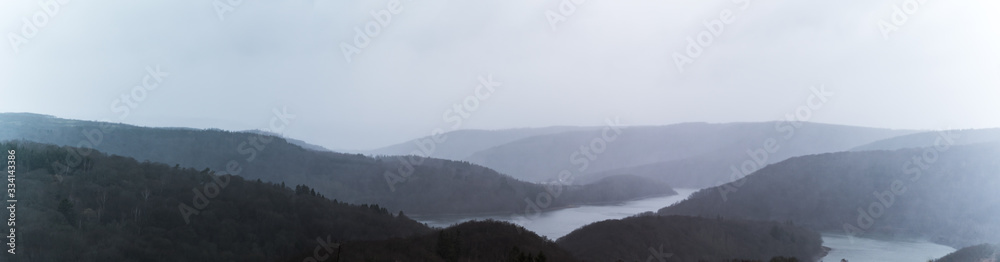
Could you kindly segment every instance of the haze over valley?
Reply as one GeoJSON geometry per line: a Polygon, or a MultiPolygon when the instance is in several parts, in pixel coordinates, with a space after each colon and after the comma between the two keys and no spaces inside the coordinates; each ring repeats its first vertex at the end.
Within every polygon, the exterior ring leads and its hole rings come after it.
{"type": "Polygon", "coordinates": [[[129,2],[43,0],[0,2],[0,150],[6,158],[1,262],[95,261],[237,261],[632,262],[746,262],[835,261],[996,262],[1000,257],[1000,105],[1000,25],[999,2],[898,0],[830,2],[779,2],[736,0],[673,2],[557,0],[533,1],[301,1],[259,2],[234,0],[129,2]]]}

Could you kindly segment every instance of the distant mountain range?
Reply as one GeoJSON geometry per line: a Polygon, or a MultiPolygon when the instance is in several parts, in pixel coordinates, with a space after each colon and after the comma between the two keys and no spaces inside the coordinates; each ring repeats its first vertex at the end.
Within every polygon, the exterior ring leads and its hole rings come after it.
{"type": "Polygon", "coordinates": [[[937,131],[922,132],[888,138],[850,149],[852,151],[891,150],[910,148],[923,148],[948,143],[955,145],[964,145],[981,143],[1000,142],[1000,128],[992,128],[990,129],[943,130],[937,131]]]}
{"type": "MultiPolygon", "coordinates": [[[[560,127],[493,131],[467,130],[446,133],[447,141],[435,141],[433,158],[411,155],[434,136],[361,154],[337,153],[304,141],[287,139],[262,131],[233,132],[215,129],[157,128],[64,119],[36,114],[0,113],[0,145],[18,150],[19,187],[25,208],[18,210],[28,245],[54,252],[28,252],[32,260],[116,261],[125,259],[160,260],[268,260],[301,261],[316,256],[317,246],[346,260],[503,261],[643,261],[666,259],[680,261],[718,260],[809,261],[823,254],[817,231],[863,236],[923,238],[957,247],[1000,242],[1000,197],[1000,129],[925,132],[790,122],[710,124],[694,123],[649,127],[560,127]],[[493,221],[472,221],[440,230],[410,220],[407,215],[472,214],[524,214],[584,204],[604,203],[675,194],[671,186],[705,188],[681,202],[652,213],[589,224],[554,242],[510,223],[493,221]],[[149,247],[172,252],[166,256],[149,247]]],[[[982,245],[960,250],[940,261],[996,258],[996,246],[982,245]]]]}
{"type": "MultiPolygon", "coordinates": [[[[453,139],[437,145],[445,158],[467,161],[485,166],[521,180],[542,182],[550,180],[565,169],[577,174],[575,183],[590,183],[612,175],[630,174],[661,180],[676,187],[697,188],[717,185],[734,180],[732,168],[742,169],[746,161],[759,162],[762,166],[796,156],[843,151],[884,139],[916,133],[912,130],[894,130],[801,122],[762,122],[758,123],[730,123],[726,124],[688,123],[660,126],[622,127],[621,135],[610,141],[604,141],[605,134],[602,127],[519,129],[496,131],[459,131],[443,134],[453,139]],[[774,152],[759,153],[769,141],[773,142],[774,152]]],[[[423,138],[384,149],[367,152],[375,154],[408,154],[416,149],[418,143],[432,138],[423,138]]]]}
{"type": "Polygon", "coordinates": [[[414,151],[421,152],[420,148],[428,141],[435,141],[435,148],[428,157],[460,161],[465,159],[477,152],[525,138],[535,136],[567,132],[572,131],[597,130],[601,127],[582,127],[558,126],[556,127],[526,128],[495,130],[458,130],[445,133],[438,138],[440,142],[436,142],[433,136],[428,136],[372,150],[355,150],[350,153],[360,153],[368,155],[413,155],[414,151]]]}
{"type": "MultiPolygon", "coordinates": [[[[809,255],[819,247],[814,233],[775,223],[727,221],[679,217],[630,219],[600,225],[622,223],[627,227],[635,221],[643,233],[608,231],[587,227],[572,234],[583,246],[603,238],[604,234],[619,234],[618,238],[632,239],[605,246],[597,252],[582,252],[572,239],[566,242],[575,252],[514,224],[492,221],[472,221],[441,229],[430,228],[411,219],[402,212],[391,212],[384,206],[372,204],[349,204],[326,197],[310,185],[245,179],[246,170],[238,176],[227,176],[208,168],[200,169],[134,159],[85,148],[53,145],[21,140],[0,142],[0,148],[16,151],[20,175],[18,199],[26,206],[18,210],[18,230],[25,236],[19,243],[35,248],[20,254],[28,260],[120,261],[131,260],[156,261],[300,261],[320,258],[338,261],[391,260],[458,261],[593,261],[621,253],[601,253],[640,247],[634,245],[651,232],[679,230],[693,234],[695,228],[720,227],[715,231],[696,230],[710,239],[717,234],[737,243],[763,243],[752,246],[720,246],[707,242],[699,242],[700,249],[680,249],[669,254],[682,258],[700,257],[707,251],[724,251],[726,257],[755,258],[778,254],[792,256],[809,255]],[[731,232],[756,232],[769,229],[772,235],[736,234],[731,232]],[[587,236],[592,230],[598,238],[587,236]]],[[[634,197],[634,191],[674,193],[665,185],[636,176],[623,175],[604,178],[601,183],[566,187],[561,198],[586,203],[634,197]]],[[[155,148],[127,142],[148,152],[163,150],[180,150],[186,147],[181,138],[169,134],[179,131],[209,150],[213,145],[209,139],[196,137],[216,135],[215,139],[226,141],[226,132],[217,130],[153,129],[120,125],[103,134],[99,145],[118,145],[107,140],[113,135],[139,136],[158,141],[155,148]]],[[[41,128],[36,130],[48,134],[81,134],[85,140],[97,123],[45,118],[45,122],[4,119],[5,132],[18,128],[41,128]]],[[[419,166],[452,167],[468,176],[490,176],[486,168],[446,160],[427,159],[419,166]]],[[[398,160],[358,157],[317,159],[351,167],[357,160],[390,162],[398,160]]],[[[276,151],[307,156],[288,148],[296,148],[303,152],[331,154],[282,145],[276,151]]],[[[498,190],[517,189],[516,180],[507,180],[498,190]]],[[[192,160],[181,156],[160,153],[147,156],[192,160]]],[[[446,205],[461,205],[469,201],[446,198],[446,205]]],[[[678,243],[679,234],[654,240],[678,243]]],[[[201,158],[214,157],[208,152],[191,149],[201,158]]],[[[484,201],[483,191],[466,196],[484,201]]],[[[47,137],[53,140],[73,140],[65,135],[47,137]]],[[[266,146],[281,145],[277,137],[266,146]]],[[[126,147],[117,149],[135,153],[126,147]]]]}
{"type": "MultiPolygon", "coordinates": [[[[282,138],[254,133],[225,131],[214,129],[204,130],[185,128],[151,128],[99,122],[70,120],[35,114],[0,114],[0,140],[24,140],[57,145],[90,148],[113,154],[131,157],[141,161],[149,161],[199,169],[210,169],[220,173],[236,174],[246,178],[293,185],[307,185],[329,198],[359,204],[378,204],[393,211],[401,210],[414,214],[451,214],[484,213],[521,214],[549,209],[595,202],[614,202],[646,197],[676,194],[668,184],[643,178],[613,179],[601,183],[615,183],[608,186],[595,185],[591,186],[560,184],[536,184],[524,182],[483,167],[465,162],[408,156],[387,156],[375,157],[305,149],[282,138]],[[613,192],[605,191],[577,193],[585,189],[621,190],[613,192]],[[635,183],[631,186],[622,186],[622,183],[635,183]]],[[[86,154],[88,150],[74,150],[71,157],[50,163],[61,172],[77,170],[79,156],[86,154]]]]}

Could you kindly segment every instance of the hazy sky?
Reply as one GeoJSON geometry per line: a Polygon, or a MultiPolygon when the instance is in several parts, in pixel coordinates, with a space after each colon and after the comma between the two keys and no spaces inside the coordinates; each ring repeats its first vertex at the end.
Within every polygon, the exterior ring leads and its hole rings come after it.
{"type": "Polygon", "coordinates": [[[177,126],[239,130],[266,128],[275,108],[296,115],[283,134],[335,149],[366,149],[427,135],[434,128],[452,129],[454,123],[446,118],[455,103],[479,102],[457,128],[491,129],[561,125],[602,125],[606,117],[619,116],[625,124],[656,125],[696,121],[717,122],[777,120],[805,105],[812,86],[824,86],[835,95],[813,113],[809,121],[878,127],[934,129],[943,128],[1000,127],[1000,15],[1000,2],[987,0],[912,1],[603,1],[511,0],[459,1],[401,0],[390,13],[391,0],[361,1],[177,1],[0,1],[0,112],[33,112],[74,119],[103,120],[149,126],[177,126]],[[370,13],[392,15],[371,40],[347,61],[341,43],[353,45],[357,29],[380,21],[370,13]],[[673,54],[685,54],[689,36],[696,42],[700,33],[705,46],[680,73],[673,54]],[[489,75],[499,84],[487,98],[484,88],[476,99],[476,87],[489,75]],[[144,97],[124,116],[122,95],[144,97]],[[146,70],[158,67],[163,75],[154,90],[134,86],[158,83],[146,70]],[[560,13],[567,15],[552,28],[546,12],[560,13]],[[707,29],[721,14],[728,22],[721,28],[707,29]],[[896,28],[885,39],[879,23],[896,28]]]}

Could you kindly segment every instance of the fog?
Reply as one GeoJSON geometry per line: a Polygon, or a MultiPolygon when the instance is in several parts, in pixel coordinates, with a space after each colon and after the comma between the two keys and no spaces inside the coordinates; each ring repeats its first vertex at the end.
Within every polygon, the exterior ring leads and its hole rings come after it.
{"type": "Polygon", "coordinates": [[[176,126],[233,130],[266,129],[275,109],[295,116],[283,134],[334,149],[371,149],[430,134],[432,129],[496,129],[561,125],[600,126],[607,117],[620,117],[627,125],[658,125],[695,121],[719,122],[780,120],[805,105],[813,87],[825,87],[835,95],[809,117],[808,121],[874,127],[916,129],[1000,127],[995,100],[1000,77],[999,3],[992,1],[926,1],[915,7],[903,7],[903,1],[836,1],[832,2],[728,1],[667,2],[633,1],[400,1],[397,7],[389,1],[213,1],[5,1],[0,4],[0,86],[4,97],[0,112],[33,112],[75,119],[102,120],[147,126],[176,126]],[[343,44],[356,46],[357,30],[381,20],[386,21],[358,52],[345,55],[343,44]],[[697,39],[699,34],[712,34],[709,42],[692,58],[688,38],[697,39]],[[134,89],[158,67],[162,77],[155,88],[134,89]],[[488,94],[476,92],[482,78],[492,78],[496,88],[488,94]],[[450,110],[469,99],[477,101],[464,115],[450,110]],[[676,54],[692,59],[678,67],[676,54]],[[124,104],[122,94],[137,100],[124,104]],[[729,21],[713,28],[716,19],[729,21]]]}

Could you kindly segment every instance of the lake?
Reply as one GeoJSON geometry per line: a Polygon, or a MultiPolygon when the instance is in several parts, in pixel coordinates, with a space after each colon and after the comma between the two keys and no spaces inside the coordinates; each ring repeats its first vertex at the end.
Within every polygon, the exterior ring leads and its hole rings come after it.
{"type": "Polygon", "coordinates": [[[832,262],[839,262],[841,258],[850,261],[900,261],[925,262],[931,259],[936,259],[955,251],[954,248],[925,241],[895,241],[879,240],[863,238],[854,238],[853,241],[846,236],[837,234],[823,234],[824,245],[833,249],[828,254],[823,261],[832,262]]]}
{"type": "Polygon", "coordinates": [[[522,214],[514,215],[484,216],[463,216],[411,217],[414,219],[434,227],[444,227],[471,220],[477,220],[492,219],[512,222],[545,237],[554,240],[567,234],[576,229],[588,224],[609,219],[618,219],[648,211],[654,211],[685,199],[699,189],[675,189],[678,195],[650,198],[609,205],[587,205],[548,211],[531,218],[526,217],[522,214]]]}
{"type": "MultiPolygon", "coordinates": [[[[675,189],[678,195],[650,198],[609,205],[585,205],[546,212],[536,217],[530,219],[522,215],[474,216],[456,216],[412,217],[433,227],[444,227],[471,220],[493,219],[511,222],[522,226],[529,230],[553,240],[557,239],[584,225],[609,219],[618,219],[649,211],[655,211],[685,199],[699,189],[675,189]]],[[[824,245],[832,249],[823,261],[839,262],[841,258],[850,261],[888,261],[925,262],[930,259],[939,258],[954,251],[953,248],[924,241],[894,241],[863,238],[856,238],[852,240],[845,236],[836,234],[823,234],[824,245]]]]}

